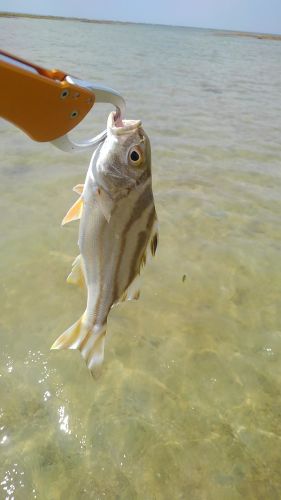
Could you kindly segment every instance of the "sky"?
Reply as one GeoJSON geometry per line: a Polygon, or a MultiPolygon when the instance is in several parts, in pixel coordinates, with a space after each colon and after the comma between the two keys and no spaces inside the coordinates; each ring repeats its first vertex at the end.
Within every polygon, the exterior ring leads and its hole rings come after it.
{"type": "Polygon", "coordinates": [[[127,21],[162,24],[248,31],[252,31],[281,34],[281,0],[0,0],[0,11],[16,12],[49,15],[120,21],[127,21]]]}

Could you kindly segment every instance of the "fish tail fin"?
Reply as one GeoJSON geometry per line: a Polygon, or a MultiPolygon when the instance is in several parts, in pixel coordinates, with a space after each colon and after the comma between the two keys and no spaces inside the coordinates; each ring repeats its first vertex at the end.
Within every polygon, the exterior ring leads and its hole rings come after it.
{"type": "Polygon", "coordinates": [[[83,315],[80,319],[64,332],[54,343],[51,348],[52,350],[69,349],[76,349],[80,350],[82,356],[85,360],[87,366],[94,376],[96,375],[103,362],[104,356],[104,350],[106,330],[106,324],[102,325],[87,326],[83,315]]]}

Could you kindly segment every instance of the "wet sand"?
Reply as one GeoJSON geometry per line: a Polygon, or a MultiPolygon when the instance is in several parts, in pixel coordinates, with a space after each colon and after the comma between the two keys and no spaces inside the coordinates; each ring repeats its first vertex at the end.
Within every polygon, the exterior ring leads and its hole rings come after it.
{"type": "Polygon", "coordinates": [[[226,36],[243,37],[254,38],[264,40],[272,40],[281,41],[281,35],[276,34],[256,33],[252,32],[228,31],[220,31],[216,34],[219,36],[226,36]]]}

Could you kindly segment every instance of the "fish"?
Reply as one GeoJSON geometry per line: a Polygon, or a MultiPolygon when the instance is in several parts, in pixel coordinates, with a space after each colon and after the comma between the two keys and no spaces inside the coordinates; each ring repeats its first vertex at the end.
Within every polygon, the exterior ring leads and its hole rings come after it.
{"type": "Polygon", "coordinates": [[[77,185],[73,189],[79,196],[62,221],[63,225],[74,220],[80,220],[78,245],[80,253],[73,263],[72,270],[66,281],[86,287],[87,297],[86,308],[80,319],[69,328],[55,341],[50,349],[78,349],[92,374],[98,373],[104,360],[104,351],[108,316],[112,307],[125,300],[138,300],[140,293],[139,279],[141,270],[145,265],[148,257],[155,255],[158,242],[158,224],[152,188],[151,163],[151,149],[149,139],[143,128],[140,120],[123,120],[117,123],[112,112],[107,119],[107,136],[94,152],[89,167],[84,184],[77,185]]]}

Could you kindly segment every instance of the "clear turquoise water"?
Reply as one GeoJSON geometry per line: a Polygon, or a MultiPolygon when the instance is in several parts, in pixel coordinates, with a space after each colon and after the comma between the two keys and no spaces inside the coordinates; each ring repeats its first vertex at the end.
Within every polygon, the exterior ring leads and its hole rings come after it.
{"type": "MultiPolygon", "coordinates": [[[[122,92],[127,101],[128,118],[141,118],[153,146],[154,189],[160,224],[160,244],[157,257],[144,271],[141,299],[137,303],[123,304],[110,313],[105,363],[101,379],[93,381],[78,352],[49,352],[49,347],[59,334],[79,317],[86,302],[80,291],[64,283],[77,249],[77,224],[61,229],[60,221],[76,196],[70,189],[85,178],[90,154],[70,155],[55,150],[51,145],[34,143],[8,123],[0,122],[1,251],[0,326],[0,499],[18,499],[199,499],[280,499],[281,433],[281,272],[280,268],[281,160],[280,140],[281,114],[281,46],[280,42],[219,36],[213,31],[137,25],[111,25],[24,19],[0,19],[0,46],[45,66],[61,68],[88,80],[106,83],[122,92]]],[[[96,109],[81,127],[80,137],[104,129],[108,108],[96,109]]]]}

